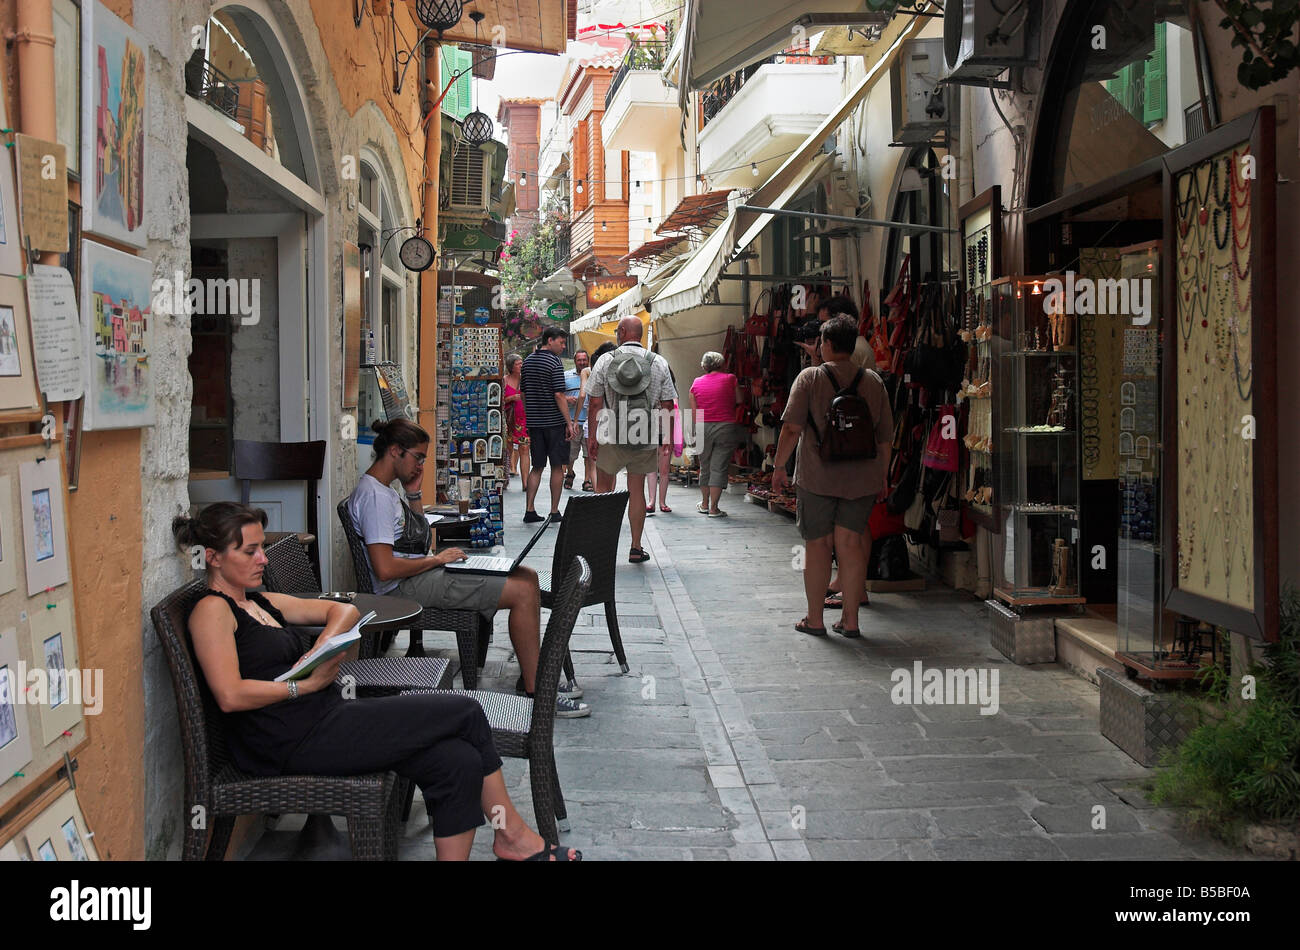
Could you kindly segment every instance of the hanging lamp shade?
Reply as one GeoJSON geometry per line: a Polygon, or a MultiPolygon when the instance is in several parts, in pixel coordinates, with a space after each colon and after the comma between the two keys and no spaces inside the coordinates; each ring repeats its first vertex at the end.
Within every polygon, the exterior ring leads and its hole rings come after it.
{"type": "Polygon", "coordinates": [[[483,145],[492,139],[494,128],[493,120],[485,113],[476,109],[467,115],[463,122],[463,133],[466,141],[472,145],[483,145]]]}
{"type": "Polygon", "coordinates": [[[415,4],[416,16],[425,27],[436,31],[440,35],[458,24],[463,14],[463,0],[416,0],[415,4]]]}

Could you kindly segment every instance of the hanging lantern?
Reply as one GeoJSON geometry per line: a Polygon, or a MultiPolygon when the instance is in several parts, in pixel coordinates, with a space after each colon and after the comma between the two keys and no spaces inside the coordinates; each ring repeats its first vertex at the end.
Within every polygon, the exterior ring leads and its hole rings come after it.
{"type": "Polygon", "coordinates": [[[415,5],[416,15],[419,20],[426,28],[436,31],[440,38],[444,32],[456,26],[459,22],[463,13],[463,0],[416,0],[415,5]]]}
{"type": "Polygon", "coordinates": [[[492,119],[485,113],[476,109],[465,117],[463,124],[463,132],[466,142],[475,146],[484,144],[492,140],[494,128],[492,119]]]}

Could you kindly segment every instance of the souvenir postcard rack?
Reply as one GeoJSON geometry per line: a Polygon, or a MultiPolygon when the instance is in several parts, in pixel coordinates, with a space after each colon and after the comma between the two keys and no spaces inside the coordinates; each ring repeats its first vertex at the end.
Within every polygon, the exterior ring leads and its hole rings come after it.
{"type": "Polygon", "coordinates": [[[994,590],[996,597],[1013,607],[1081,604],[1078,564],[1079,488],[1077,380],[1078,366],[1074,317],[1064,312],[1060,296],[1050,297],[1044,291],[1045,277],[1009,276],[991,281],[992,322],[991,355],[995,492],[1001,528],[994,541],[994,590]]]}

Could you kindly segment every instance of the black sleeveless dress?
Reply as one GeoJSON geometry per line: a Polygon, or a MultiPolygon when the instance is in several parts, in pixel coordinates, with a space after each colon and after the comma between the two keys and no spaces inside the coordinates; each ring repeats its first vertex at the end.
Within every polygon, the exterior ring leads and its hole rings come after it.
{"type": "MultiPolygon", "coordinates": [[[[329,688],[257,709],[226,714],[227,733],[233,759],[241,769],[252,774],[280,774],[286,759],[331,709],[344,702],[339,685],[331,684],[329,688]]],[[[208,596],[216,595],[227,602],[236,620],[235,642],[241,676],[245,679],[272,681],[291,667],[315,643],[315,638],[287,624],[282,614],[261,593],[251,592],[247,596],[279,623],[279,627],[261,624],[230,597],[211,589],[208,596]]]]}

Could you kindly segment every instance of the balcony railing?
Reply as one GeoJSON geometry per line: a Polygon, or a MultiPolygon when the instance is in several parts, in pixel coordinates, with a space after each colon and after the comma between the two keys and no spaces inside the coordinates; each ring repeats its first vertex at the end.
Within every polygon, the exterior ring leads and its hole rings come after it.
{"type": "Polygon", "coordinates": [[[605,105],[608,110],[628,72],[634,70],[657,70],[662,68],[672,45],[672,38],[662,40],[639,41],[627,50],[609,86],[605,100],[605,105]]]}
{"type": "Polygon", "coordinates": [[[702,123],[706,125],[721,112],[743,87],[763,66],[771,64],[804,64],[821,65],[834,63],[834,56],[811,56],[806,49],[793,48],[753,63],[712,83],[702,94],[702,123]]]}
{"type": "Polygon", "coordinates": [[[233,120],[238,120],[239,88],[237,83],[202,56],[202,51],[197,51],[185,66],[186,93],[206,103],[233,120]]]}

